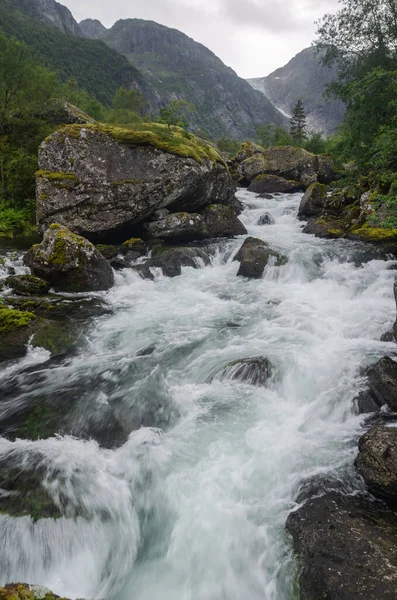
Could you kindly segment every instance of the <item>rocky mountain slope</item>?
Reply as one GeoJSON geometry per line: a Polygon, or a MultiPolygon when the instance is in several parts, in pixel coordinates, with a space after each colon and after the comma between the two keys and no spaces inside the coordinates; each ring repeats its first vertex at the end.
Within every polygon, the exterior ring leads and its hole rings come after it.
{"type": "MultiPolygon", "coordinates": [[[[211,51],[179,31],[148,21],[137,19],[119,20],[113,27],[102,34],[99,38],[119,52],[125,55],[134,66],[140,69],[156,95],[160,107],[176,97],[189,101],[197,107],[191,119],[192,124],[197,130],[204,129],[216,138],[225,135],[238,139],[253,136],[257,125],[264,123],[285,124],[285,118],[268,99],[253,89],[230,68],[226,66],[211,51]]],[[[82,26],[86,36],[90,30],[86,21],[82,26]]],[[[90,24],[96,38],[98,30],[98,24],[94,27],[90,24]]]]}
{"type": "Polygon", "coordinates": [[[77,36],[81,36],[82,34],[79,26],[68,8],[54,0],[14,0],[14,6],[32,18],[33,20],[58,29],[64,33],[68,33],[77,36]]]}
{"type": "Polygon", "coordinates": [[[93,19],[85,19],[79,23],[79,27],[81,32],[83,36],[92,39],[97,39],[106,32],[106,28],[104,26],[99,20],[93,19]]]}
{"type": "Polygon", "coordinates": [[[247,80],[251,86],[266,95],[268,99],[280,109],[290,115],[296,103],[301,98],[305,108],[309,129],[315,131],[320,131],[327,135],[334,132],[336,127],[342,122],[345,110],[343,103],[338,100],[327,100],[323,95],[326,87],[335,77],[335,71],[321,65],[318,56],[316,56],[313,48],[307,48],[295,56],[288,64],[265,77],[247,80]]]}

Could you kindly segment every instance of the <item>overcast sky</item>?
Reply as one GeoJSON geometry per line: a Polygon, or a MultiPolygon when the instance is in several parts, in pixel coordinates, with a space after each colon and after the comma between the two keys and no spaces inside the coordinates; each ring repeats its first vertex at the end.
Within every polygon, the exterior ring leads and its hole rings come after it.
{"type": "Polygon", "coordinates": [[[71,10],[77,21],[87,18],[98,18],[107,28],[120,18],[139,18],[153,20],[164,25],[178,29],[206,46],[242,77],[258,77],[266,75],[285,64],[297,53],[313,42],[316,27],[313,23],[324,14],[336,10],[339,0],[145,0],[58,0],[71,10]]]}

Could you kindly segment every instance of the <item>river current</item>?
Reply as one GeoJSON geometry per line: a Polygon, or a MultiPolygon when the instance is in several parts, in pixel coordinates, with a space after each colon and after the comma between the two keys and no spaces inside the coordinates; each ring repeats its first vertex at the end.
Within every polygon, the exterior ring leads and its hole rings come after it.
{"type": "Polygon", "coordinates": [[[289,258],[287,265],[267,267],[261,281],[237,277],[238,263],[232,261],[245,236],[221,244],[210,265],[183,269],[181,276],[170,279],[157,272],[154,281],[143,280],[132,269],[117,273],[115,287],[104,295],[112,313],[97,317],[79,354],[47,371],[39,371],[49,354],[41,349],[31,350],[25,359],[0,371],[0,382],[27,365],[36,365],[40,375],[36,393],[56,394],[72,382],[82,386],[82,400],[73,418],[82,420],[90,411],[105,418],[110,408],[126,419],[145,413],[156,427],[142,427],[130,434],[127,442],[115,449],[101,449],[95,441],[62,436],[36,441],[0,439],[0,460],[10,460],[22,469],[39,467],[48,493],[83,517],[34,520],[0,515],[0,584],[17,581],[44,585],[63,597],[123,600],[291,600],[296,597],[294,563],[291,544],[283,526],[290,511],[297,508],[296,498],[303,481],[325,473],[359,487],[351,472],[363,418],[355,414],[353,399],[363,386],[361,368],[394,351],[392,344],[379,341],[395,320],[393,289],[395,272],[368,247],[344,240],[322,240],[302,233],[302,223],[296,219],[301,194],[279,196],[266,200],[242,190],[237,195],[247,205],[241,217],[250,235],[263,239],[289,258]],[[233,360],[260,356],[267,357],[275,367],[266,387],[257,387],[222,376],[222,369],[233,360]],[[258,227],[257,220],[265,212],[270,212],[276,224],[258,227]]]}

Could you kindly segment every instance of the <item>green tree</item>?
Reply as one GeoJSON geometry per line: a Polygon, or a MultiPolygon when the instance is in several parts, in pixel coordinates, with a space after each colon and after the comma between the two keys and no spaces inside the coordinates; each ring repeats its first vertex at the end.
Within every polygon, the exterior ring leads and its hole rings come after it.
{"type": "Polygon", "coordinates": [[[314,132],[309,135],[305,143],[304,142],[304,147],[306,150],[315,154],[321,154],[326,153],[327,147],[327,142],[323,135],[318,132],[314,132]]]}
{"type": "Polygon", "coordinates": [[[307,130],[306,116],[303,104],[301,100],[298,100],[292,112],[292,116],[290,122],[290,134],[297,144],[301,145],[307,139],[307,135],[306,128],[307,130]]]}
{"type": "Polygon", "coordinates": [[[184,100],[178,100],[174,99],[167,105],[161,108],[160,111],[158,122],[168,125],[169,130],[171,133],[171,126],[178,126],[187,129],[189,126],[189,119],[196,109],[195,105],[184,100]]]}
{"type": "Polygon", "coordinates": [[[261,124],[256,129],[256,142],[265,148],[269,147],[273,145],[274,137],[274,126],[270,124],[261,124]]]}

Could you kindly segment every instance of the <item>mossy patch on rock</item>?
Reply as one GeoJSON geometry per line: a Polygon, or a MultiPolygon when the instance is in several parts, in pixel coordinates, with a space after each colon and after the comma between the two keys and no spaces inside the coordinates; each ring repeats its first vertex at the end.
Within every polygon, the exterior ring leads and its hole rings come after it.
{"type": "MultiPolygon", "coordinates": [[[[40,586],[18,583],[12,583],[0,588],[0,600],[56,600],[60,598],[49,590],[40,586]]],[[[63,598],[62,600],[67,600],[63,598]]]]}
{"type": "Polygon", "coordinates": [[[10,309],[0,306],[0,334],[4,335],[15,332],[23,328],[29,327],[33,321],[35,321],[37,318],[33,313],[25,311],[14,310],[10,309]]]}
{"type": "Polygon", "coordinates": [[[50,284],[44,280],[40,278],[36,277],[32,275],[22,275],[20,276],[11,276],[7,278],[5,283],[10,287],[17,293],[23,295],[44,295],[48,293],[50,288],[50,284]]]}
{"type": "Polygon", "coordinates": [[[129,146],[149,145],[159,150],[198,161],[208,160],[221,163],[226,167],[226,163],[217,151],[215,147],[178,127],[174,126],[169,129],[167,125],[156,123],[141,123],[135,124],[133,128],[124,128],[102,123],[80,125],[76,124],[66,126],[59,131],[60,136],[79,139],[83,131],[87,130],[109,136],[116,142],[129,146]]]}
{"type": "Polygon", "coordinates": [[[397,243],[397,229],[389,229],[378,227],[373,227],[366,223],[360,227],[352,229],[349,235],[352,239],[359,239],[363,241],[377,243],[397,243]]]}
{"type": "Polygon", "coordinates": [[[68,181],[76,184],[79,183],[79,179],[74,173],[70,172],[53,172],[45,170],[38,170],[35,177],[49,179],[47,180],[58,182],[68,181]]]}
{"type": "Polygon", "coordinates": [[[122,254],[126,254],[130,252],[135,252],[142,256],[146,254],[146,246],[144,241],[140,238],[130,238],[123,243],[120,248],[122,254]]]}

